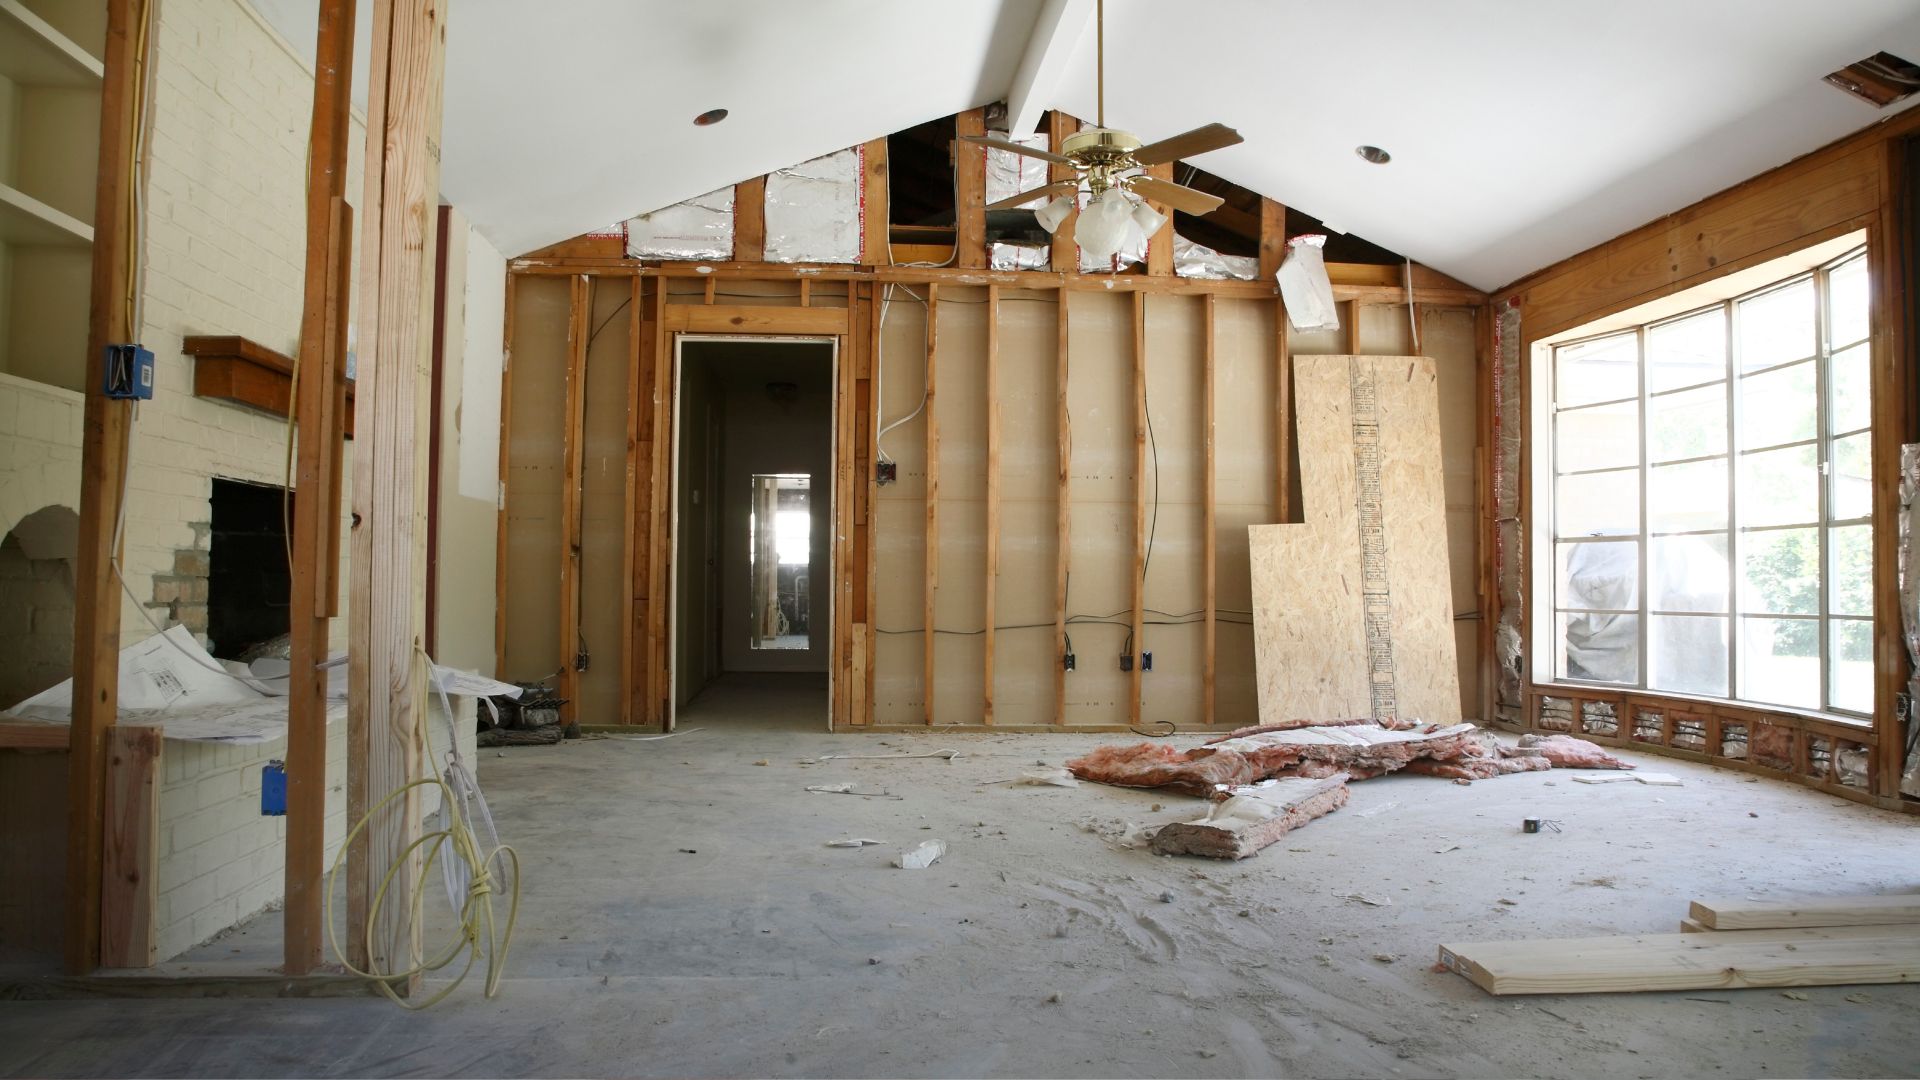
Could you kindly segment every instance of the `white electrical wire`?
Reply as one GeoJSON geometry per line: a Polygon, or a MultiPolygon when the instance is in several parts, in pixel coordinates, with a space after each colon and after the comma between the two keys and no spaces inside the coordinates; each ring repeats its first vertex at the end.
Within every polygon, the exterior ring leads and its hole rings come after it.
{"type": "Polygon", "coordinates": [[[1404,267],[1404,279],[1407,296],[1407,303],[1412,349],[1414,355],[1420,354],[1419,332],[1415,310],[1415,303],[1411,272],[1411,258],[1405,260],[1404,267]]]}
{"type": "MultiPolygon", "coordinates": [[[[886,434],[918,417],[925,408],[930,394],[930,386],[925,378],[923,365],[923,391],[921,399],[912,412],[882,427],[875,438],[876,460],[892,464],[893,459],[885,453],[882,443],[886,434]]],[[[881,345],[876,354],[876,368],[879,373],[876,395],[884,394],[884,325],[894,285],[889,284],[883,298],[880,317],[881,345]]],[[[900,289],[925,305],[926,300],[902,284],[900,289]]],[[[878,398],[884,403],[884,396],[878,398]]]]}

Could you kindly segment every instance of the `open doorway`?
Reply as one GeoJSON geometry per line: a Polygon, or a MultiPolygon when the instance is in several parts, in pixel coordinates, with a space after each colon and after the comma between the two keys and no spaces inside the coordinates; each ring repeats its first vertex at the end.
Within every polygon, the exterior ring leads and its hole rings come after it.
{"type": "Polygon", "coordinates": [[[676,508],[673,652],[676,718],[678,723],[740,721],[812,724],[826,720],[830,705],[834,388],[834,343],[831,339],[682,337],[679,342],[675,475],[676,508]]]}

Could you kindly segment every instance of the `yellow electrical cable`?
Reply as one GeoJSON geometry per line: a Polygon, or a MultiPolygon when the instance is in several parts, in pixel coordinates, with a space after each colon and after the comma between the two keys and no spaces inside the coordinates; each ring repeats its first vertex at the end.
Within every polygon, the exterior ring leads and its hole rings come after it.
{"type": "Polygon", "coordinates": [[[343,841],[329,870],[325,906],[327,937],[336,957],[348,972],[372,981],[381,993],[405,1009],[424,1010],[446,998],[464,982],[485,948],[487,961],[484,995],[489,998],[496,996],[516,924],[520,897],[520,867],[516,851],[509,845],[498,845],[483,857],[453,789],[436,768],[434,777],[411,781],[389,793],[356,822],[343,841]],[[428,844],[414,887],[414,902],[410,917],[418,924],[423,918],[427,877],[444,847],[451,842],[455,856],[467,863],[471,873],[466,898],[460,909],[458,931],[443,952],[404,971],[387,972],[360,969],[347,958],[336,937],[332,909],[339,868],[356,837],[365,830],[374,817],[409,790],[426,787],[439,787],[449,819],[448,827],[422,835],[403,849],[383,876],[367,914],[366,948],[370,967],[375,953],[373,931],[394,878],[415,853],[428,844]],[[440,970],[451,964],[463,950],[468,953],[466,965],[452,982],[424,1002],[414,1004],[399,996],[389,984],[440,970]],[[492,875],[503,855],[501,867],[511,871],[510,905],[504,927],[497,939],[493,897],[497,889],[492,875]]]}

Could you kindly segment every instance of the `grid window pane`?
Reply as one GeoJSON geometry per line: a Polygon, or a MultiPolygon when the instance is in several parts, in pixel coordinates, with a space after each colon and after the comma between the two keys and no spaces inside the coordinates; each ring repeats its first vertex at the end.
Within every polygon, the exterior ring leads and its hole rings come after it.
{"type": "Polygon", "coordinates": [[[1727,368],[1726,343],[1726,319],[1723,309],[1717,307],[1693,316],[1650,328],[1647,339],[1647,379],[1649,392],[1654,393],[1724,379],[1727,368]]]}
{"type": "Polygon", "coordinates": [[[1649,543],[1650,607],[1655,610],[1714,613],[1728,612],[1730,579],[1727,555],[1728,539],[1725,534],[1698,536],[1654,537],[1649,543]]]}
{"type": "Polygon", "coordinates": [[[1633,398],[1639,393],[1638,334],[1627,333],[1555,349],[1555,403],[1562,408],[1597,402],[1633,398]]]}
{"type": "Polygon", "coordinates": [[[1650,462],[1670,461],[1723,453],[1727,450],[1727,414],[1726,383],[1719,382],[1705,387],[1651,397],[1648,403],[1648,453],[1650,462]]]}
{"type": "Polygon", "coordinates": [[[1832,386],[1830,404],[1831,432],[1842,433],[1859,430],[1870,426],[1870,359],[1868,345],[1861,344],[1835,354],[1830,361],[1830,375],[1832,386]]]}
{"type": "Polygon", "coordinates": [[[1871,446],[1870,431],[1833,441],[1829,482],[1830,511],[1832,519],[1843,520],[1868,517],[1872,509],[1871,446]]]}
{"type": "Polygon", "coordinates": [[[1869,524],[1834,528],[1829,531],[1828,550],[1828,613],[1834,615],[1849,615],[1869,617],[1873,614],[1872,579],[1872,528],[1869,524]]]}
{"type": "Polygon", "coordinates": [[[1740,537],[1741,583],[1740,597],[1742,612],[1754,614],[1819,614],[1819,529],[1808,528],[1745,533],[1740,537]]]}
{"type": "Polygon", "coordinates": [[[1637,534],[1639,526],[1639,473],[1636,468],[1617,471],[1558,477],[1556,481],[1555,525],[1558,536],[1569,537],[1637,534]]]}
{"type": "Polygon", "coordinates": [[[1570,610],[1633,610],[1639,606],[1639,552],[1637,542],[1598,541],[1557,544],[1557,587],[1554,601],[1558,608],[1570,610]]]}
{"type": "Polygon", "coordinates": [[[1632,466],[1639,462],[1639,409],[1637,400],[1613,405],[1602,405],[1562,411],[1556,418],[1556,466],[1560,473],[1632,466]]]}
{"type": "Polygon", "coordinates": [[[1739,302],[1738,308],[1738,338],[1740,369],[1748,371],[1813,356],[1816,350],[1815,332],[1816,314],[1813,286],[1811,280],[1803,280],[1739,302]]]}
{"type": "Polygon", "coordinates": [[[1834,268],[1828,275],[1829,319],[1829,342],[1838,348],[1867,338],[1870,304],[1866,258],[1858,257],[1834,268]]]}
{"type": "Polygon", "coordinates": [[[1744,527],[1814,523],[1818,518],[1818,476],[1813,445],[1805,445],[1742,455],[1737,492],[1739,524],[1744,527]]]}
{"type": "Polygon", "coordinates": [[[1749,700],[1803,708],[1819,708],[1821,696],[1819,642],[1820,622],[1815,619],[1790,620],[1761,618],[1743,618],[1741,622],[1741,636],[1739,644],[1740,696],[1749,700]]]}
{"type": "Polygon", "coordinates": [[[1558,676],[1566,678],[1638,685],[1639,679],[1639,616],[1572,613],[1561,613],[1558,618],[1562,648],[1558,661],[1558,676]]]}
{"type": "Polygon", "coordinates": [[[1740,449],[1748,449],[1813,439],[1817,430],[1816,364],[1812,360],[1740,379],[1741,416],[1740,449]]]}
{"type": "Polygon", "coordinates": [[[1678,532],[1723,529],[1727,527],[1728,501],[1728,461],[1725,457],[1676,465],[1655,466],[1648,472],[1648,512],[1651,529],[1656,532],[1678,532]]]}
{"type": "Polygon", "coordinates": [[[1728,669],[1728,619],[1723,616],[1655,616],[1649,619],[1649,684],[1652,689],[1717,697],[1727,697],[1728,669]]]}
{"type": "Polygon", "coordinates": [[[1872,713],[1874,694],[1874,669],[1872,653],[1872,622],[1864,620],[1834,620],[1830,625],[1830,657],[1829,700],[1832,707],[1862,713],[1872,713]]]}

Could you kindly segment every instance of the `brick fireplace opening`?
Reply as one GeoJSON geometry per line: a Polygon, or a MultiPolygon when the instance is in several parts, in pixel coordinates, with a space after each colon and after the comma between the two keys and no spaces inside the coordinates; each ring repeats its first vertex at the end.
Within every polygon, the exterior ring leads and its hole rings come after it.
{"type": "Polygon", "coordinates": [[[217,478],[212,481],[210,549],[184,567],[176,556],[176,569],[202,570],[206,578],[204,632],[216,657],[241,658],[252,648],[288,633],[290,625],[287,523],[291,515],[291,495],[281,487],[217,478]]]}

